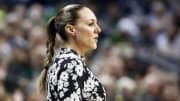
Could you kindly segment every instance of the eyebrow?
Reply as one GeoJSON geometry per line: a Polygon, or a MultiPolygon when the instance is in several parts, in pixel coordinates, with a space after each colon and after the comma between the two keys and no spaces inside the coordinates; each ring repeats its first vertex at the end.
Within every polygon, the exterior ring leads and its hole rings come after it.
{"type": "Polygon", "coordinates": [[[97,22],[97,19],[90,19],[88,20],[93,21],[97,22]]]}

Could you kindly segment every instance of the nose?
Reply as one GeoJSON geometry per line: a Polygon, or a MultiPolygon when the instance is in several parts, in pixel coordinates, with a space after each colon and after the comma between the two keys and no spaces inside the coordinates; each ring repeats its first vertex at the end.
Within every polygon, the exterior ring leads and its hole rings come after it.
{"type": "Polygon", "coordinates": [[[101,28],[97,23],[96,25],[96,32],[99,33],[102,31],[101,28]]]}

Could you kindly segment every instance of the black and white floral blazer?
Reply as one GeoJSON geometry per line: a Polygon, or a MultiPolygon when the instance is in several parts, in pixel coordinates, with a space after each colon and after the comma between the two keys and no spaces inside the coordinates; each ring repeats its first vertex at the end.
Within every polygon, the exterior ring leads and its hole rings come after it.
{"type": "Polygon", "coordinates": [[[69,48],[61,48],[59,53],[54,57],[53,62],[50,66],[48,70],[47,79],[47,101],[106,101],[106,96],[105,91],[102,85],[92,73],[88,68],[84,62],[84,58],[78,54],[78,53],[73,50],[69,48]]]}

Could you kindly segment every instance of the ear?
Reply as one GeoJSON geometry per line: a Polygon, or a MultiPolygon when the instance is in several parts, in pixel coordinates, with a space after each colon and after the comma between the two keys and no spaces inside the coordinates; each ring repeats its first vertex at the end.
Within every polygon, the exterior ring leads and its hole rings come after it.
{"type": "Polygon", "coordinates": [[[70,24],[66,24],[65,27],[65,31],[69,34],[73,36],[75,36],[75,30],[74,26],[70,24]]]}

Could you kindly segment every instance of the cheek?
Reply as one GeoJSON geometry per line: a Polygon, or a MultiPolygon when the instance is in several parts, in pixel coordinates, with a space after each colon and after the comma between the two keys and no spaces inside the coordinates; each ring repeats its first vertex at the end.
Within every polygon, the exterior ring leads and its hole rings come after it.
{"type": "Polygon", "coordinates": [[[79,36],[80,40],[88,41],[92,40],[93,34],[93,30],[91,28],[84,26],[83,28],[79,29],[78,34],[78,38],[79,36]]]}
{"type": "Polygon", "coordinates": [[[94,40],[93,41],[93,37],[91,33],[83,33],[83,35],[82,33],[80,37],[79,35],[78,41],[78,45],[83,48],[92,49],[93,49],[97,46],[94,45],[96,44],[94,40]]]}
{"type": "Polygon", "coordinates": [[[77,38],[79,39],[77,40],[83,43],[87,43],[91,42],[92,38],[92,35],[89,33],[81,33],[83,34],[79,34],[77,38]]]}

